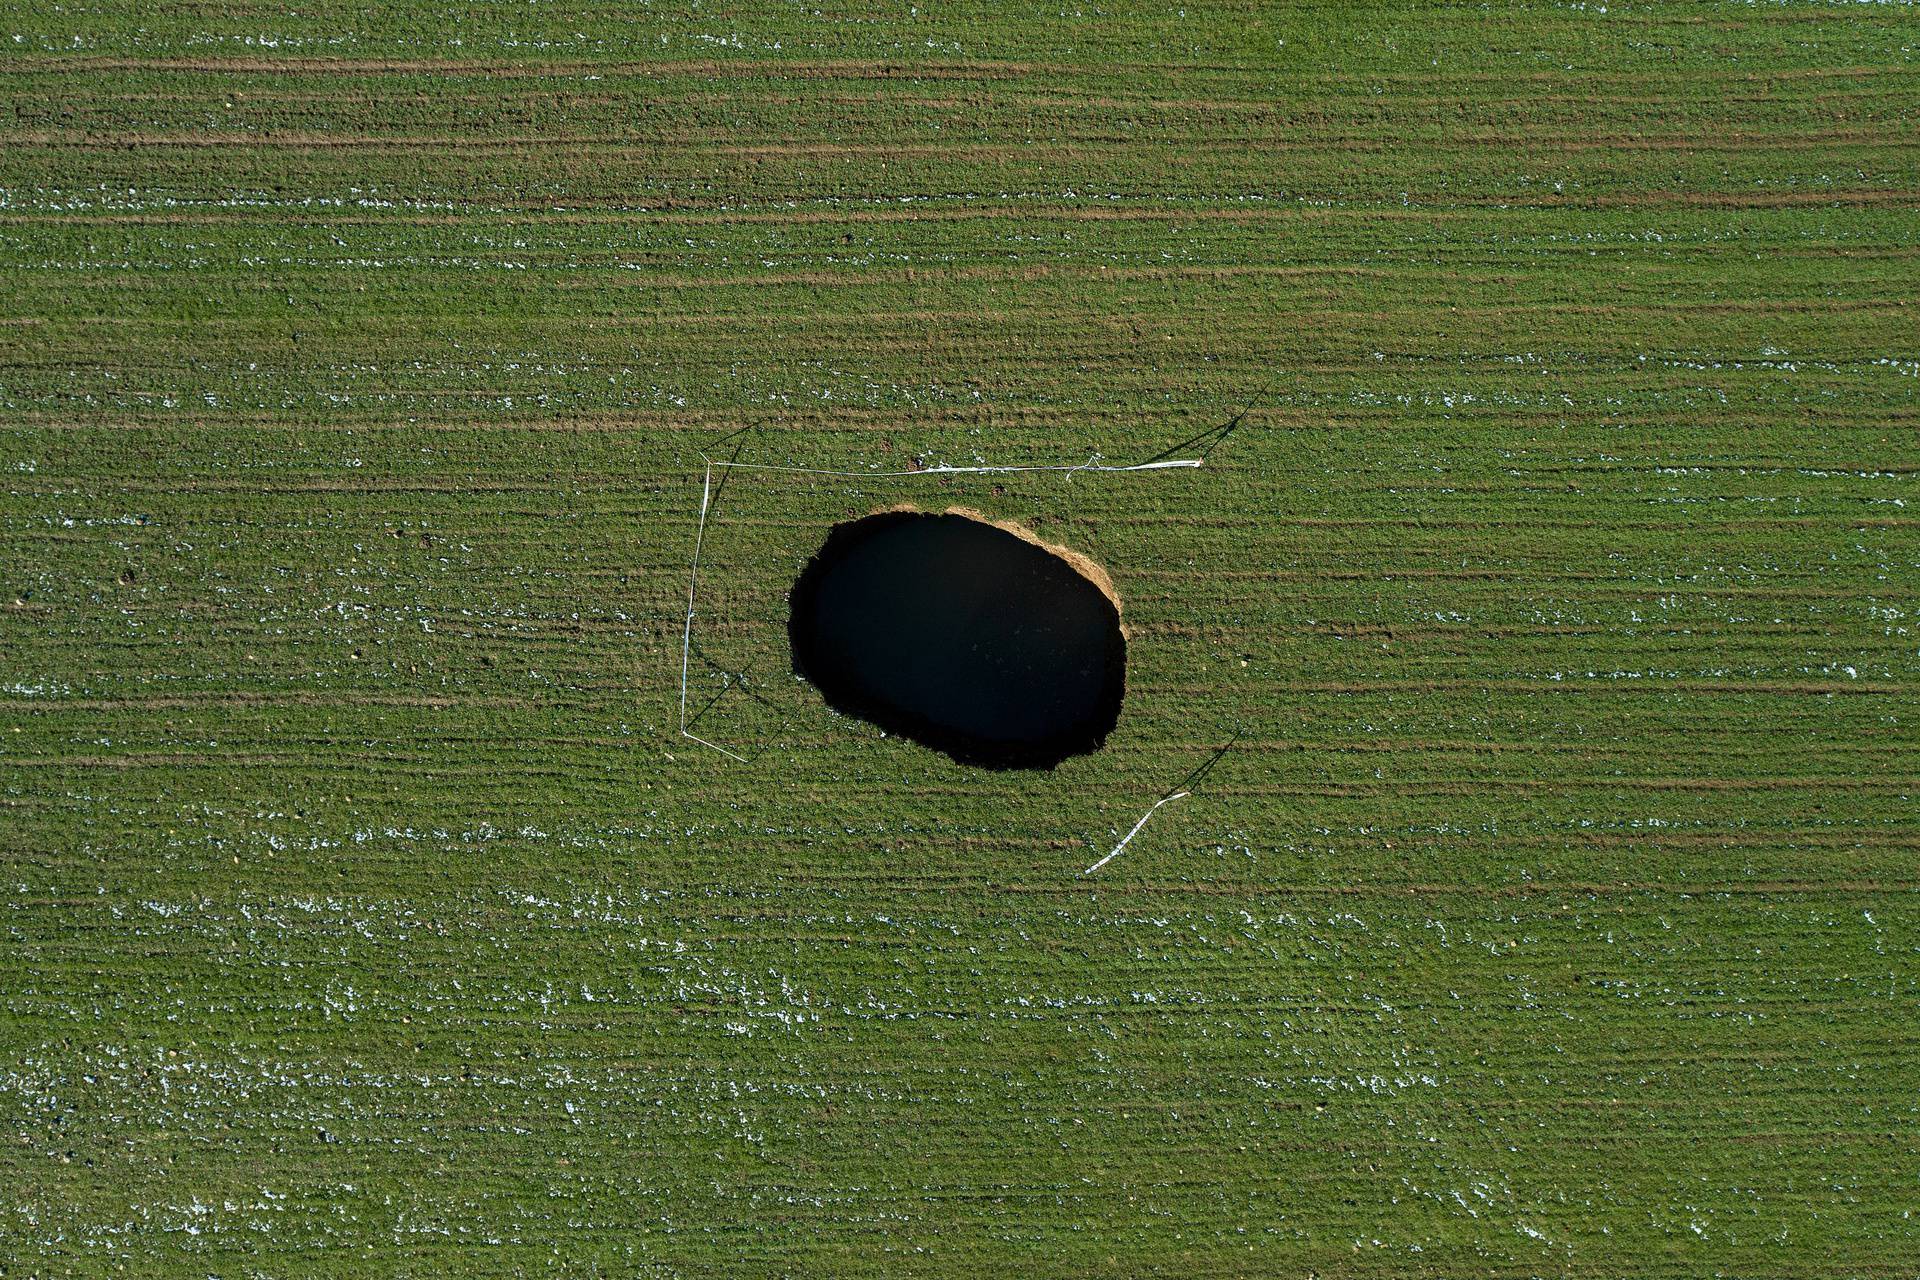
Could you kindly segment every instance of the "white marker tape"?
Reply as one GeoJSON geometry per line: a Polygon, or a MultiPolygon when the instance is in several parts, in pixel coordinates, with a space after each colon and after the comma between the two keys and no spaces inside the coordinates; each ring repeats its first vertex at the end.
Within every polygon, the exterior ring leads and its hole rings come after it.
{"type": "Polygon", "coordinates": [[[1083,871],[1082,875],[1091,875],[1116,857],[1139,832],[1155,812],[1165,804],[1192,794],[1183,790],[1165,796],[1155,803],[1109,853],[1083,871]]]}
{"type": "Polygon", "coordinates": [[[915,471],[849,471],[740,462],[717,462],[702,455],[705,467],[695,547],[690,571],[687,612],[684,626],[679,705],[680,736],[709,747],[737,761],[746,762],[745,757],[691,733],[686,726],[691,642],[699,566],[706,522],[712,498],[712,476],[714,469],[733,469],[868,479],[881,478],[903,478],[959,474],[1000,474],[1024,472],[1138,472],[1203,466],[1201,458],[1175,459],[1128,465],[1103,465],[1090,458],[1085,464],[1029,464],[998,466],[951,466],[940,464],[915,471]]]}

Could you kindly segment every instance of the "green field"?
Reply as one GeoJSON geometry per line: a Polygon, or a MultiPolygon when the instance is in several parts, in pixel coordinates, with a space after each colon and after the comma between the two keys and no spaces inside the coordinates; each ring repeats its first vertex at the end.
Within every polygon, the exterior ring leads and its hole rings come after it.
{"type": "Polygon", "coordinates": [[[182,3],[5,6],[0,63],[0,1276],[1902,1276],[1920,1267],[1920,13],[1903,3],[991,6],[182,3]],[[1094,557],[1113,575],[1132,635],[1126,711],[1106,748],[1047,773],[985,773],[830,713],[789,668],[785,590],[834,522],[895,502],[972,507],[1094,557]],[[1198,470],[875,479],[731,472],[707,522],[688,694],[697,729],[744,763],[679,736],[680,654],[703,456],[839,470],[1147,459],[1247,410],[1198,470]],[[1236,731],[1218,766],[1094,877],[1081,871],[1236,731]]]}

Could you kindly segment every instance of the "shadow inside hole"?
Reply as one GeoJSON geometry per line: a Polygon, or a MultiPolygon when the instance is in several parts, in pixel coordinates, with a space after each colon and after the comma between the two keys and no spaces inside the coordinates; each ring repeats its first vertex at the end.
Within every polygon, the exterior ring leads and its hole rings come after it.
{"type": "Polygon", "coordinates": [[[836,525],[792,588],[789,627],[795,671],[816,686],[830,706],[970,764],[996,768],[1050,768],[1065,758],[1099,749],[1116,724],[1125,692],[1126,642],[1117,598],[1098,565],[970,513],[895,510],[836,525]]]}

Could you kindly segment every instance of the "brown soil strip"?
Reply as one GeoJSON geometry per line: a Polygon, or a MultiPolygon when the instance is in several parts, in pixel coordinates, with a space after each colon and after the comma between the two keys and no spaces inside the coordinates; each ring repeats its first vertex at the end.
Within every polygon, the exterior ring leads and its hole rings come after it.
{"type": "MultiPolygon", "coordinates": [[[[1081,552],[1044,540],[1028,528],[1010,519],[998,519],[972,508],[949,505],[943,513],[976,521],[1004,531],[1059,558],[1094,585],[1108,600],[1122,619],[1122,635],[1131,638],[1124,617],[1124,607],[1110,576],[1102,566],[1081,552]]],[[[901,512],[916,514],[935,514],[908,502],[874,508],[870,514],[901,512]]]]}

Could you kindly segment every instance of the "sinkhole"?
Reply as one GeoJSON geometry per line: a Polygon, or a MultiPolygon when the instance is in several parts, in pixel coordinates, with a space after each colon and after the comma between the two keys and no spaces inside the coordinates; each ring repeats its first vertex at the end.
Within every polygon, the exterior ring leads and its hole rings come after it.
{"type": "Polygon", "coordinates": [[[836,525],[791,588],[789,629],[795,672],[814,685],[830,706],[970,764],[996,768],[1045,768],[1100,747],[1116,724],[1125,691],[1126,642],[1117,598],[1104,571],[1082,555],[1043,544],[1026,532],[959,508],[939,513],[897,508],[836,525]]]}

